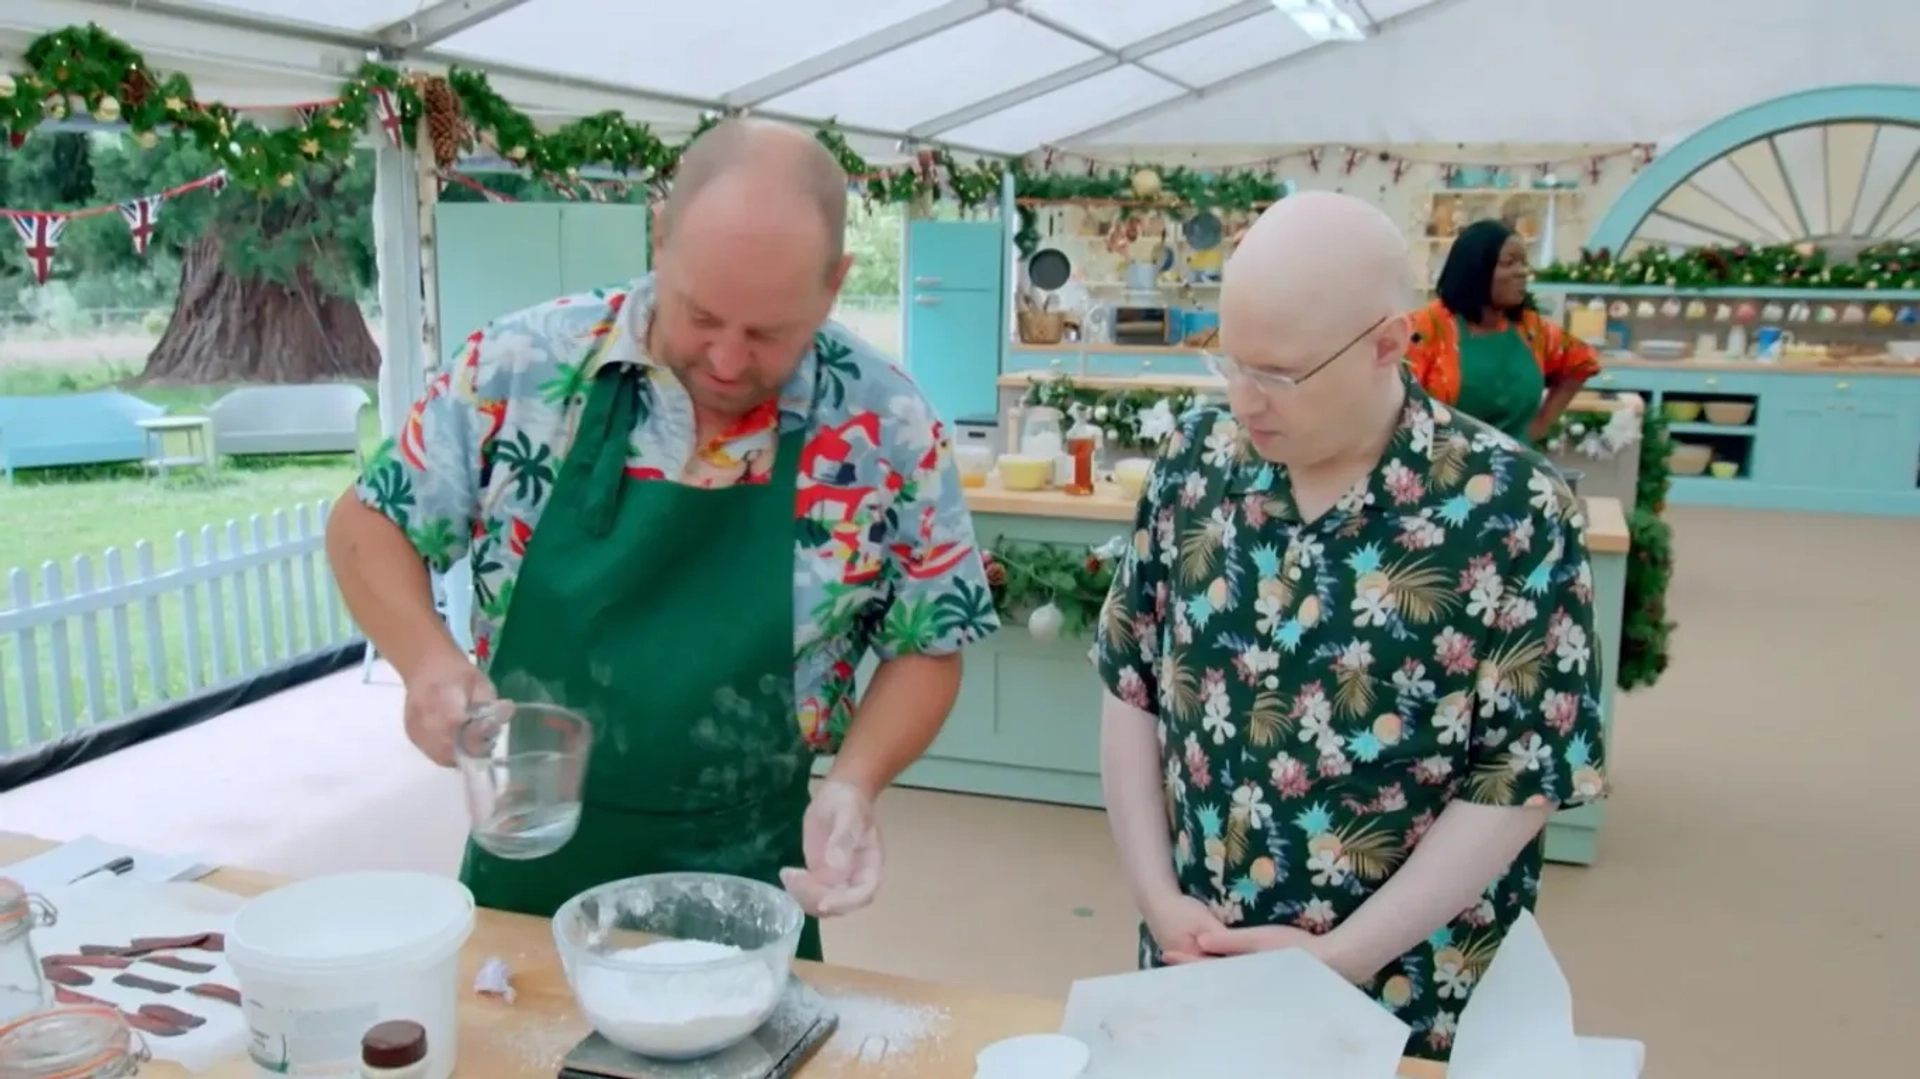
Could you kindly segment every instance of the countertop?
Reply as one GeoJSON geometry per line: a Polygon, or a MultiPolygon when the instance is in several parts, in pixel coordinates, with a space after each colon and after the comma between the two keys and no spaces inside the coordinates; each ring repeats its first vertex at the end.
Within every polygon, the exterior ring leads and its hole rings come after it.
{"type": "MultiPolygon", "coordinates": [[[[851,998],[872,1007],[912,1009],[927,1017],[923,1035],[913,1039],[887,1028],[923,1025],[910,1023],[847,1022],[798,1074],[803,1079],[970,1079],[977,1050],[1004,1037],[1057,1030],[1064,1010],[1062,1000],[974,990],[842,967],[800,962],[795,972],[829,998],[851,998]],[[891,1033],[902,1043],[883,1053],[874,1043],[891,1033]],[[870,1039],[864,1051],[858,1039],[870,1039]]],[[[545,920],[482,909],[462,959],[461,1034],[458,1074],[461,1079],[553,1079],[565,1054],[589,1030],[574,1006],[545,920]],[[517,999],[512,1005],[470,991],[475,972],[486,957],[501,957],[512,970],[517,999]]],[[[287,882],[281,878],[242,869],[221,869],[202,883],[241,895],[259,894],[287,882]]],[[[33,837],[0,831],[0,866],[34,855],[53,844],[33,837]]],[[[211,1079],[253,1079],[252,1066],[242,1057],[201,1073],[211,1079]]],[[[1433,1063],[1409,1060],[1401,1068],[1402,1079],[1442,1079],[1445,1069],[1433,1063]]],[[[161,1063],[143,1069],[143,1076],[171,1078],[188,1074],[177,1066],[161,1063]]]]}
{"type": "Polygon", "coordinates": [[[1840,360],[1782,360],[1774,362],[1710,357],[1668,360],[1656,360],[1630,354],[1609,353],[1602,357],[1603,369],[1668,370],[1716,374],[1771,374],[1775,373],[1910,377],[1920,376],[1920,364],[1889,355],[1866,356],[1840,360]]]}
{"type": "MultiPolygon", "coordinates": [[[[1225,382],[1217,376],[1201,375],[1152,375],[1118,376],[1079,375],[1070,373],[1064,376],[1070,378],[1075,387],[1095,392],[1127,392],[1141,390],[1185,390],[1197,393],[1223,393],[1225,382]]],[[[1643,407],[1644,403],[1639,396],[1629,393],[1604,396],[1599,392],[1583,391],[1568,406],[1571,411],[1612,411],[1632,407],[1643,407]]],[[[1018,372],[997,376],[997,387],[1004,389],[1022,389],[1036,381],[1044,381],[1062,376],[1054,372],[1018,372]]]]}
{"type": "MultiPolygon", "coordinates": [[[[1136,501],[1115,484],[1100,484],[1091,496],[1072,496],[1053,489],[1038,491],[1010,491],[991,486],[966,490],[967,503],[972,512],[1128,523],[1134,521],[1136,501]]],[[[1587,539],[1590,552],[1622,555],[1629,550],[1630,540],[1623,507],[1617,498],[1586,497],[1587,539]]]]}

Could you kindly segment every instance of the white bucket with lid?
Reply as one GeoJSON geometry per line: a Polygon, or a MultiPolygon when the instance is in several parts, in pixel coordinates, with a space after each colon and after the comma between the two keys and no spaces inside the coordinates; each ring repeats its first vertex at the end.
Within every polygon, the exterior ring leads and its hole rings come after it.
{"type": "Polygon", "coordinates": [[[475,903],[465,886],[449,878],[403,872],[362,872],[319,877],[289,885],[252,900],[237,913],[227,939],[226,956],[236,975],[251,1036],[249,1054],[259,1076],[356,1076],[362,1035],[379,1022],[404,1019],[420,1023],[429,1037],[428,1079],[451,1079],[457,1053],[460,952],[473,931],[475,903]]]}

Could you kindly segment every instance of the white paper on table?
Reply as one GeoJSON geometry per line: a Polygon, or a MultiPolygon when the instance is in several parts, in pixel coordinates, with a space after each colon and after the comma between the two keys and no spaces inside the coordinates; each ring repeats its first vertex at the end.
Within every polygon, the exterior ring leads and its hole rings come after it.
{"type": "MultiPolygon", "coordinates": [[[[70,886],[39,892],[57,911],[56,923],[33,931],[32,944],[40,957],[78,953],[82,945],[124,946],[137,937],[185,936],[227,931],[245,898],[197,884],[154,882],[102,875],[70,886]]],[[[250,1032],[239,1006],[185,993],[184,986],[208,981],[237,989],[238,983],[223,953],[192,950],[179,953],[181,958],[215,967],[208,973],[188,973],[137,962],[126,971],[87,968],[94,979],[91,985],[71,987],[73,991],[134,1012],[143,1004],[163,1004],[207,1019],[204,1025],[175,1038],[141,1035],[155,1056],[198,1073],[246,1052],[250,1032]],[[162,994],[115,985],[112,978],[124,972],[181,985],[181,991],[162,994]]]]}
{"type": "Polygon", "coordinates": [[[1460,1016],[1448,1068],[1449,1079],[1538,1079],[1541,1075],[1584,1079],[1638,1079],[1644,1066],[1644,1045],[1636,1041],[1578,1037],[1574,1031],[1571,990],[1535,918],[1524,910],[1507,934],[1460,1016]]]}
{"type": "Polygon", "coordinates": [[[1175,1075],[1259,1074],[1263,1079],[1391,1079],[1396,1073],[1411,1028],[1304,951],[1287,950],[1082,980],[1071,986],[1061,1031],[1086,1043],[1093,1054],[1084,1079],[1162,1079],[1175,1075]]]}
{"type": "Polygon", "coordinates": [[[29,893],[44,894],[67,887],[79,878],[123,857],[132,858],[134,867],[123,876],[155,883],[196,880],[209,874],[213,869],[192,856],[168,855],[110,843],[93,836],[84,836],[0,869],[0,875],[15,880],[29,893]]]}

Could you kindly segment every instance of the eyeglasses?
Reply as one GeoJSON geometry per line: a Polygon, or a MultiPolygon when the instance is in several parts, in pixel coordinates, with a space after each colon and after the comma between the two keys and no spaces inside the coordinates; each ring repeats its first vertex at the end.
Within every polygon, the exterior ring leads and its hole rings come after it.
{"type": "Polygon", "coordinates": [[[1383,316],[1325,359],[1298,376],[1294,376],[1261,368],[1245,366],[1227,356],[1211,353],[1204,355],[1209,367],[1224,380],[1237,376],[1243,377],[1254,384],[1270,391],[1290,389],[1299,386],[1329,366],[1354,347],[1377,331],[1392,316],[1383,316]]]}

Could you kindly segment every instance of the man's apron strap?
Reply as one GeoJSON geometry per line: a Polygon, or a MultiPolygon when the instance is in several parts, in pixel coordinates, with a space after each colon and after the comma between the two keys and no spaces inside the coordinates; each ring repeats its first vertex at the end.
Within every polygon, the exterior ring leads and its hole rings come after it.
{"type": "Polygon", "coordinates": [[[591,476],[583,509],[586,527],[591,536],[604,538],[612,533],[619,509],[633,429],[639,414],[640,395],[646,391],[644,371],[635,365],[622,365],[616,372],[602,377],[616,379],[610,385],[596,385],[594,396],[603,400],[593,402],[582,416],[582,434],[594,433],[599,439],[592,461],[591,476]]]}

